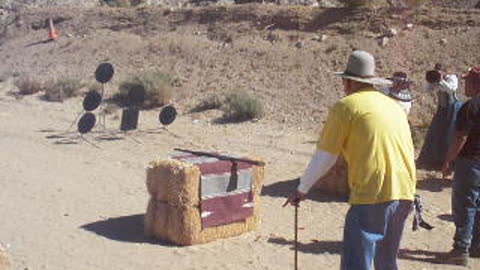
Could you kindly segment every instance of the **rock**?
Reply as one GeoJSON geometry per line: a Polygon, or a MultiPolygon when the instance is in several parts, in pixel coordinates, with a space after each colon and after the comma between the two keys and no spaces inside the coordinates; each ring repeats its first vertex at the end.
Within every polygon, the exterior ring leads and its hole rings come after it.
{"type": "Polygon", "coordinates": [[[233,0],[220,0],[216,2],[216,5],[224,5],[222,6],[230,5],[234,5],[235,3],[235,1],[233,0]]]}
{"type": "Polygon", "coordinates": [[[412,30],[414,26],[412,23],[408,23],[406,26],[407,31],[408,30],[412,30]]]}
{"type": "Polygon", "coordinates": [[[322,35],[314,35],[311,40],[315,41],[322,42],[328,39],[328,36],[324,34],[322,35]]]}
{"type": "Polygon", "coordinates": [[[299,41],[294,45],[298,48],[303,48],[305,44],[304,41],[299,41]]]}
{"type": "Polygon", "coordinates": [[[390,37],[390,38],[396,36],[397,34],[397,30],[393,28],[389,29],[388,29],[385,34],[385,36],[390,37]]]}
{"type": "Polygon", "coordinates": [[[383,47],[387,45],[390,39],[387,37],[382,37],[379,42],[379,45],[383,47]]]}
{"type": "Polygon", "coordinates": [[[444,38],[440,40],[440,44],[444,45],[447,44],[447,39],[444,38]]]}
{"type": "Polygon", "coordinates": [[[270,41],[271,43],[275,43],[281,40],[280,34],[276,32],[270,31],[269,32],[266,37],[266,40],[270,41]]]}

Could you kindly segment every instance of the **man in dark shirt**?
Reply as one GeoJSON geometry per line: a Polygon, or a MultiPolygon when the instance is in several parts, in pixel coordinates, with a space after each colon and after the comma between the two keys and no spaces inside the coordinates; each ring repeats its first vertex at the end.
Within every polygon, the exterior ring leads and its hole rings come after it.
{"type": "Polygon", "coordinates": [[[443,166],[443,173],[445,177],[451,174],[453,161],[455,161],[455,170],[452,191],[452,211],[456,229],[454,237],[453,249],[439,260],[443,263],[447,263],[466,266],[468,262],[468,256],[480,258],[480,66],[472,68],[464,77],[465,81],[465,95],[471,98],[461,108],[458,112],[454,139],[449,148],[446,160],[443,166]]]}

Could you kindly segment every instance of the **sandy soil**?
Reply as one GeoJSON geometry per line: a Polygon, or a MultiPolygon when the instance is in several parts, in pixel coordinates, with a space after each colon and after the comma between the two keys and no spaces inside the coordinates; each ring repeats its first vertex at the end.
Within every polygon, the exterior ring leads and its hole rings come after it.
{"type": "MultiPolygon", "coordinates": [[[[424,10],[411,19],[420,26],[413,31],[406,31],[383,49],[371,35],[379,27],[368,14],[347,16],[346,11],[324,11],[324,17],[298,17],[313,12],[309,8],[290,9],[270,7],[253,11],[249,5],[235,10],[208,8],[190,12],[186,10],[165,14],[157,10],[22,10],[20,23],[8,27],[1,40],[0,57],[5,60],[1,68],[0,109],[0,177],[0,242],[6,247],[13,269],[232,269],[293,269],[293,208],[281,208],[287,194],[295,187],[295,180],[302,172],[314,148],[314,142],[326,110],[341,94],[336,79],[324,70],[340,70],[351,47],[370,48],[379,55],[381,72],[388,74],[398,66],[406,68],[419,80],[435,58],[443,60],[457,73],[480,60],[476,52],[480,12],[464,10],[424,10]],[[179,247],[143,237],[143,218],[148,198],[145,186],[145,165],[154,158],[167,156],[174,147],[257,155],[267,160],[266,176],[262,194],[262,221],[258,230],[241,236],[194,247],[179,247]],[[159,67],[163,70],[174,70],[179,77],[187,78],[176,101],[181,116],[167,129],[162,129],[157,121],[158,110],[141,112],[139,131],[117,138],[98,129],[81,139],[74,133],[63,134],[81,110],[81,97],[69,99],[62,103],[45,102],[40,95],[15,97],[11,78],[27,75],[49,78],[53,76],[77,74],[89,82],[96,64],[107,59],[120,67],[108,89],[112,93],[121,79],[142,67],[159,67]],[[259,121],[234,124],[214,124],[213,120],[221,114],[217,110],[194,115],[187,113],[201,97],[209,93],[235,89],[239,84],[260,96],[268,108],[267,117],[259,121]],[[49,14],[68,18],[61,31],[72,34],[55,43],[30,45],[45,38],[45,29],[36,30],[31,27],[49,14]],[[313,42],[311,36],[327,32],[330,36],[325,43],[313,42]],[[268,40],[269,31],[279,38],[277,43],[268,40]],[[229,36],[233,36],[233,45],[222,45],[229,36]],[[333,21],[328,19],[335,16],[341,13],[343,19],[333,21]],[[263,30],[273,23],[279,27],[273,30],[263,30]],[[299,49],[294,45],[303,40],[306,46],[299,49]],[[443,36],[450,37],[445,45],[439,43],[443,36]],[[149,19],[138,23],[139,17],[149,19]]],[[[450,182],[420,171],[418,191],[426,201],[425,218],[436,227],[433,231],[405,231],[400,263],[402,269],[458,269],[453,266],[431,264],[431,257],[450,249],[454,229],[450,213],[450,182]]],[[[300,269],[339,269],[343,221],[348,205],[333,197],[314,192],[300,210],[300,269]]],[[[432,112],[432,99],[419,88],[414,92],[419,95],[412,117],[414,123],[427,121],[432,112]]],[[[119,129],[119,111],[107,117],[108,130],[119,129]]],[[[480,269],[480,259],[472,259],[468,269],[480,269]]],[[[394,16],[386,21],[402,26],[404,21],[394,16]]]]}

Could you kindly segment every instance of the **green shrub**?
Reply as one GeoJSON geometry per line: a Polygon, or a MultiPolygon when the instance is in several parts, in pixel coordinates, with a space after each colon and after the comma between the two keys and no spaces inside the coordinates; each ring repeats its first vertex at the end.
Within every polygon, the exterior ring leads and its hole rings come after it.
{"type": "Polygon", "coordinates": [[[140,86],[145,89],[145,101],[142,107],[147,109],[162,106],[170,102],[172,97],[172,77],[168,74],[157,72],[150,73],[146,73],[139,75],[133,77],[127,80],[122,82],[119,87],[119,92],[116,93],[113,98],[115,102],[121,106],[127,106],[127,96],[129,91],[134,88],[138,88],[140,86]]]}
{"type": "Polygon", "coordinates": [[[61,102],[68,98],[74,97],[79,95],[80,89],[86,85],[80,81],[82,80],[75,78],[61,78],[63,79],[50,81],[45,85],[45,99],[49,101],[61,102]]]}
{"type": "Polygon", "coordinates": [[[220,109],[225,102],[225,98],[215,94],[211,94],[205,98],[200,101],[200,103],[195,106],[191,111],[192,112],[200,112],[208,110],[219,109],[220,109]]]}
{"type": "Polygon", "coordinates": [[[14,83],[19,90],[19,94],[24,95],[29,95],[37,93],[43,90],[43,86],[42,82],[31,77],[22,77],[14,82],[14,83]]]}
{"type": "Polygon", "coordinates": [[[245,92],[238,92],[230,94],[227,98],[227,108],[225,112],[224,118],[233,121],[243,121],[256,118],[258,119],[262,118],[264,114],[264,110],[263,105],[256,97],[250,95],[245,92]]]}

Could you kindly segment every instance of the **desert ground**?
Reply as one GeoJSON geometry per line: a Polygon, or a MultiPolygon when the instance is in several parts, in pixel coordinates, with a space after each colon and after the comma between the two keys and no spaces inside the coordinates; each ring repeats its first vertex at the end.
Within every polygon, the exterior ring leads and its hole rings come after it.
{"type": "MultiPolygon", "coordinates": [[[[460,75],[470,66],[479,64],[480,10],[454,7],[426,7],[416,10],[364,9],[358,10],[249,4],[230,6],[210,6],[198,8],[86,8],[58,7],[14,10],[5,15],[0,44],[0,122],[2,126],[0,130],[0,242],[6,251],[11,269],[93,269],[293,269],[293,208],[282,206],[315,149],[315,142],[329,107],[343,95],[338,80],[331,72],[343,70],[347,56],[353,48],[368,50],[377,57],[378,73],[387,77],[395,70],[405,70],[416,83],[412,91],[416,97],[410,117],[418,148],[435,108],[435,97],[423,89],[423,74],[437,62],[443,62],[451,72],[460,75]],[[143,236],[143,218],[149,197],[145,184],[145,168],[152,159],[167,158],[175,147],[197,150],[259,156],[266,161],[264,185],[261,196],[261,221],[257,230],[235,237],[196,246],[182,247],[143,236]],[[82,109],[82,95],[59,102],[46,102],[41,91],[33,95],[19,96],[15,81],[26,76],[42,81],[65,76],[81,78],[86,84],[93,83],[96,65],[110,61],[115,67],[115,77],[106,85],[107,95],[115,93],[121,81],[132,74],[153,70],[169,73],[177,79],[172,100],[179,112],[176,122],[163,128],[157,120],[159,108],[141,111],[138,130],[112,136],[120,122],[120,110],[112,111],[106,119],[108,133],[98,127],[81,138],[70,125],[82,109]],[[219,109],[190,113],[203,98],[213,94],[222,94],[243,89],[259,98],[265,104],[266,116],[256,121],[229,123],[215,121],[223,115],[219,109]],[[48,35],[44,24],[46,18],[53,18],[61,37],[56,42],[44,42],[48,35]],[[398,32],[382,45],[379,39],[392,27],[398,32]]],[[[400,253],[400,268],[412,270],[455,269],[480,269],[480,259],[471,259],[468,268],[433,263],[433,258],[450,249],[454,230],[450,209],[451,181],[441,179],[440,175],[418,170],[418,192],[425,201],[424,218],[435,227],[432,231],[411,231],[411,218],[406,227],[400,253]]],[[[348,204],[334,196],[312,191],[299,210],[299,269],[339,269],[343,224],[348,204]]]]}

